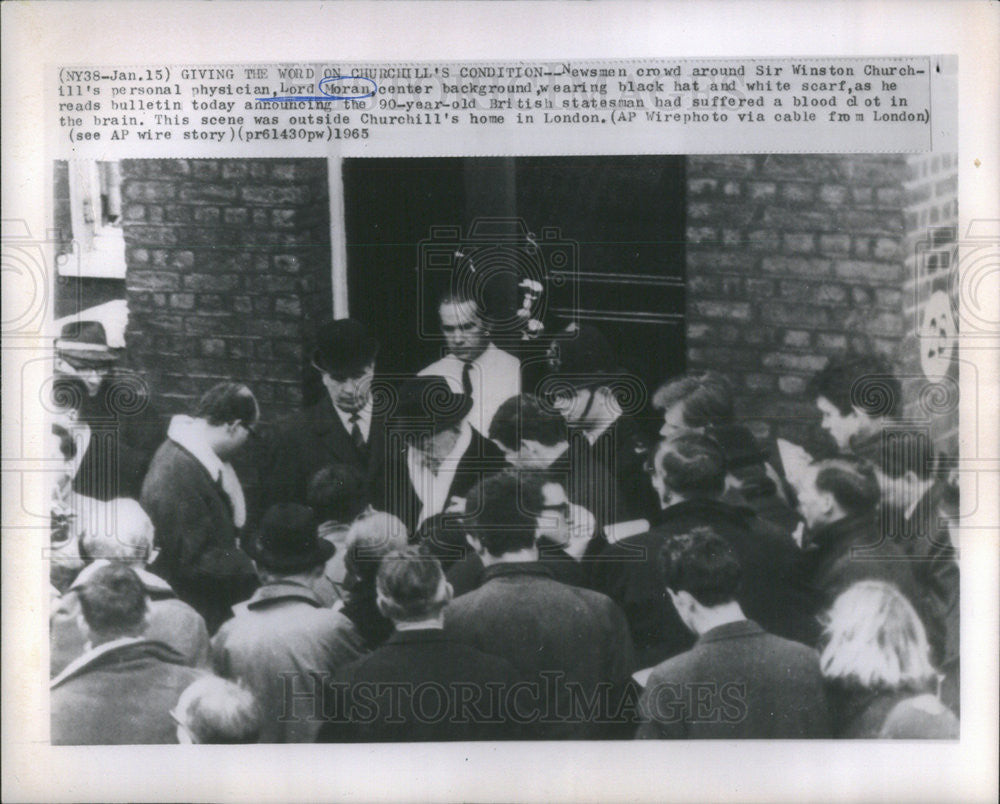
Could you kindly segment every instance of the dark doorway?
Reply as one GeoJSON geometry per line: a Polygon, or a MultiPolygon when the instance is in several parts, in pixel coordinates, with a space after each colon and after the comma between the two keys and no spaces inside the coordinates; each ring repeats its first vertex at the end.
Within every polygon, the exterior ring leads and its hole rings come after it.
{"type": "Polygon", "coordinates": [[[442,343],[436,334],[435,300],[447,271],[429,270],[428,245],[439,246],[446,265],[450,254],[467,252],[474,222],[485,217],[517,219],[541,251],[572,245],[573,260],[545,290],[545,329],[551,332],[573,320],[597,325],[617,347],[623,367],[638,375],[650,390],[667,377],[684,370],[685,170],[683,157],[645,156],[575,157],[350,159],[343,162],[350,315],[367,320],[380,334],[384,347],[380,362],[382,371],[414,371],[440,356],[442,343]]]}

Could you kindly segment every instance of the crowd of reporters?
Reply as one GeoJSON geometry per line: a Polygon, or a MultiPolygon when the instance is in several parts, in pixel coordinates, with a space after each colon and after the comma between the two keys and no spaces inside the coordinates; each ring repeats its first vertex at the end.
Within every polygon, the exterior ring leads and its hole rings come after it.
{"type": "Polygon", "coordinates": [[[892,377],[866,356],[834,360],[808,391],[838,449],[825,458],[785,462],[734,416],[734,384],[717,372],[672,377],[652,395],[657,427],[620,397],[614,351],[601,332],[585,326],[551,350],[550,374],[528,394],[509,370],[508,355],[487,340],[468,301],[446,298],[440,312],[450,352],[430,370],[392,383],[386,406],[373,379],[379,345],[357,321],[328,323],[312,361],[328,392],[312,407],[265,423],[249,386],[223,382],[207,392],[189,416],[174,416],[155,451],[127,436],[126,417],[111,409],[114,457],[84,460],[100,447],[100,417],[86,412],[104,392],[86,372],[109,365],[103,352],[64,339],[61,355],[69,363],[67,417],[55,426],[67,471],[54,496],[51,640],[52,743],[262,742],[672,738],[957,738],[959,703],[958,563],[947,519],[956,502],[929,439],[899,430],[892,406],[867,407],[855,392],[859,380],[892,377]],[[242,453],[258,476],[247,494],[233,464],[242,453]],[[901,448],[886,448],[886,431],[907,436],[901,448]],[[75,436],[90,418],[85,444],[75,436]]]}

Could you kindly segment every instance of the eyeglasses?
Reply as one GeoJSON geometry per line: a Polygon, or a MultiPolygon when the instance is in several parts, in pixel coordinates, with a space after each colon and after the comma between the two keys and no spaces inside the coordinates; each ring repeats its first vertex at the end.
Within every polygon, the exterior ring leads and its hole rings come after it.
{"type": "Polygon", "coordinates": [[[560,514],[565,519],[569,519],[571,511],[570,503],[568,500],[558,504],[550,505],[546,505],[542,507],[542,513],[549,512],[560,514]]]}
{"type": "Polygon", "coordinates": [[[241,421],[240,424],[247,432],[250,437],[256,439],[260,437],[259,431],[256,429],[256,425],[251,425],[241,421]]]}

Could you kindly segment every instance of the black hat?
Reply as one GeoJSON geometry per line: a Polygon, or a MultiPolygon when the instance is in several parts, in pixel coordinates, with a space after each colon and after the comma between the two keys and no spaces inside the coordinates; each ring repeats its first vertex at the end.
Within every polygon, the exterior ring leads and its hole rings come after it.
{"type": "Polygon", "coordinates": [[[253,540],[249,553],[265,569],[283,573],[301,572],[325,563],[335,552],[334,544],[318,537],[317,522],[312,509],[306,506],[289,503],[282,503],[270,507],[265,514],[253,540]]]}
{"type": "Polygon", "coordinates": [[[81,321],[66,323],[54,345],[59,357],[76,366],[81,365],[106,366],[116,362],[116,357],[108,345],[104,327],[99,321],[81,321]]]}
{"type": "Polygon", "coordinates": [[[397,424],[409,424],[418,427],[429,425],[434,432],[439,432],[462,421],[468,414],[472,406],[472,398],[460,392],[453,391],[445,378],[440,376],[419,376],[405,379],[399,386],[398,402],[393,417],[397,424]]]}
{"type": "Polygon", "coordinates": [[[361,374],[367,366],[373,362],[379,350],[379,343],[374,337],[370,336],[365,325],[355,319],[348,318],[325,322],[319,329],[317,336],[317,346],[313,353],[312,362],[317,369],[335,376],[351,377],[361,374]]]}
{"type": "Polygon", "coordinates": [[[549,349],[547,358],[550,371],[549,379],[559,381],[577,389],[594,387],[623,374],[609,341],[599,330],[592,326],[586,324],[567,330],[567,334],[553,341],[549,349]],[[574,330],[576,334],[569,334],[574,330]]]}

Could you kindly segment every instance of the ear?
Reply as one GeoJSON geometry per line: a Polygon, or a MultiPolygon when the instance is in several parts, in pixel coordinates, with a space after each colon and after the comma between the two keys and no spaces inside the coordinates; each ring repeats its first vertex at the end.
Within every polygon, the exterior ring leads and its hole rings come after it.
{"type": "Polygon", "coordinates": [[[818,495],[823,513],[827,514],[833,511],[838,506],[832,492],[820,490],[818,488],[818,495]]]}
{"type": "Polygon", "coordinates": [[[445,602],[449,603],[453,600],[454,596],[454,591],[452,585],[446,581],[445,588],[445,602]]]}
{"type": "Polygon", "coordinates": [[[477,537],[470,533],[466,533],[466,540],[469,545],[477,554],[481,555],[485,552],[481,542],[477,537]]]}
{"type": "Polygon", "coordinates": [[[387,602],[381,593],[377,593],[376,604],[377,607],[382,616],[388,619],[391,619],[388,608],[387,602]]]}

